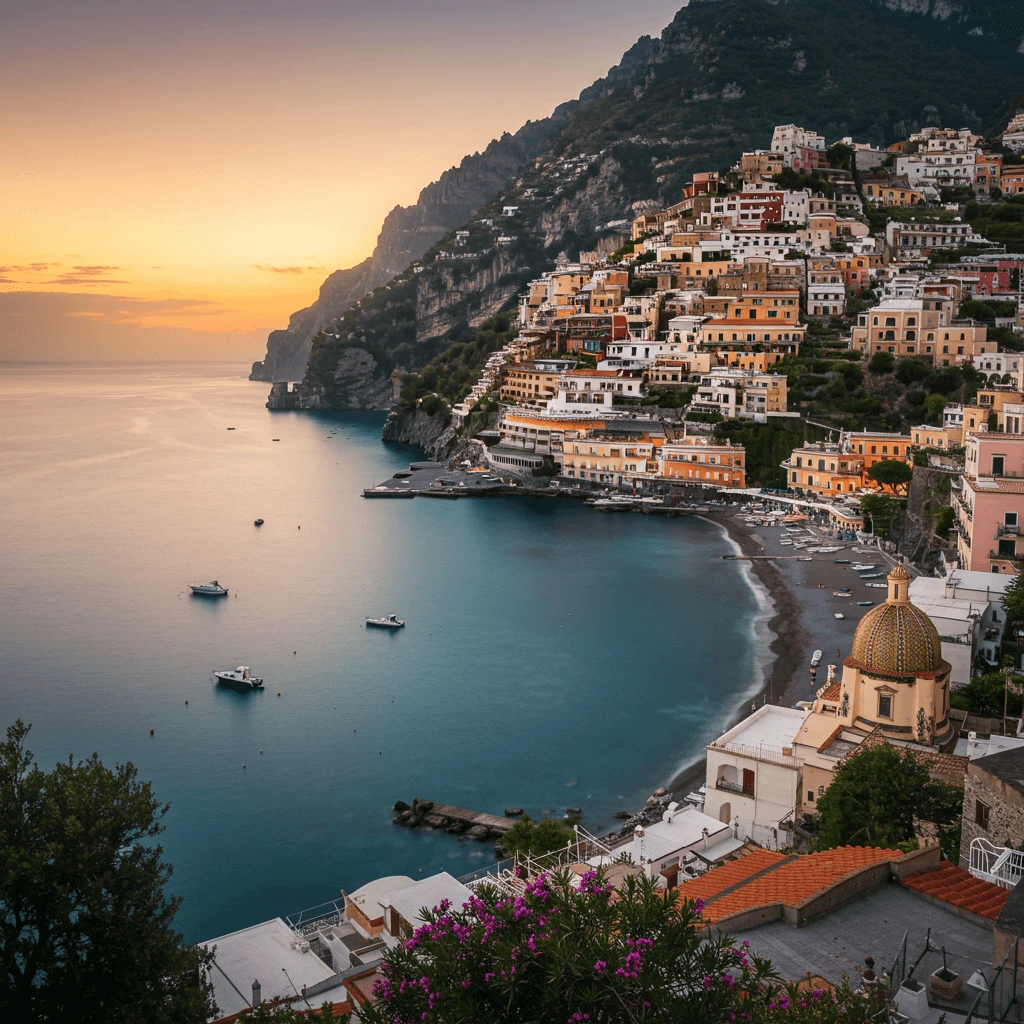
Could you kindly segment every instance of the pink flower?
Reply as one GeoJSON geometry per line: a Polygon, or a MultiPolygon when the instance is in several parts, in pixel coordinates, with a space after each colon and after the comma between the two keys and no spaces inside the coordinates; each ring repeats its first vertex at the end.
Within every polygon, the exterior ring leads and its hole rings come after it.
{"type": "Polygon", "coordinates": [[[602,974],[607,967],[607,963],[603,960],[599,960],[595,962],[593,968],[594,972],[598,974],[602,974]]]}

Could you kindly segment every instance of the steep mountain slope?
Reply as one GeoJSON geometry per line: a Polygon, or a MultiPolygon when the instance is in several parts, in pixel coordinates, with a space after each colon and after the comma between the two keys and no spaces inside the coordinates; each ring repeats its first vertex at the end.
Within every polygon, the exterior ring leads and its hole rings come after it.
{"type": "MultiPolygon", "coordinates": [[[[303,387],[292,401],[305,408],[386,405],[392,370],[416,370],[450,345],[468,340],[486,319],[511,304],[524,283],[549,265],[557,253],[615,245],[636,201],[674,202],[693,170],[727,168],[744,149],[767,145],[774,125],[795,122],[824,133],[831,140],[848,134],[884,146],[925,125],[943,124],[987,130],[1024,85],[1024,23],[1017,0],[691,0],[657,39],[642,38],[612,71],[542,125],[550,133],[522,163],[462,227],[471,237],[459,248],[452,233],[439,238],[420,261],[339,314],[328,331],[315,339],[303,387]]],[[[314,327],[328,326],[328,306],[314,327]]]]}
{"type": "Polygon", "coordinates": [[[357,266],[332,273],[323,284],[316,302],[291,316],[288,328],[270,333],[266,358],[253,365],[250,380],[300,380],[304,373],[313,337],[336,320],[355,300],[400,273],[447,232],[460,226],[481,204],[492,197],[526,161],[535,157],[566,122],[566,112],[561,108],[551,118],[528,123],[516,133],[491,142],[483,153],[473,154],[422,190],[414,207],[396,206],[386,217],[372,255],[357,266]]]}

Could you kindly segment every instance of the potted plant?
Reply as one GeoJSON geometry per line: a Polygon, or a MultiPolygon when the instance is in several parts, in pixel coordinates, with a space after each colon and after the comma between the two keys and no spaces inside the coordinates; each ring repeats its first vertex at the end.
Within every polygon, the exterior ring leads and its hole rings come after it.
{"type": "Polygon", "coordinates": [[[945,947],[942,951],[943,957],[943,966],[931,974],[929,978],[932,996],[941,1000],[954,1003],[960,999],[963,985],[963,977],[947,967],[945,947]]]}

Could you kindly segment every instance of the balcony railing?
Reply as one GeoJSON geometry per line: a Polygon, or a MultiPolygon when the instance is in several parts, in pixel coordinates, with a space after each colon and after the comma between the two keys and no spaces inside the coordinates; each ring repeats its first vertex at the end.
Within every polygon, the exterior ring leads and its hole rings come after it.
{"type": "Polygon", "coordinates": [[[735,783],[723,778],[716,779],[715,789],[737,795],[747,796],[753,798],[754,796],[754,790],[752,786],[748,787],[735,783]]]}
{"type": "Polygon", "coordinates": [[[997,525],[997,537],[1008,536],[1018,536],[1018,525],[997,525]]]}
{"type": "Polygon", "coordinates": [[[1020,563],[1024,561],[1024,553],[1003,553],[990,550],[988,556],[989,560],[997,561],[1001,560],[1020,563]]]}

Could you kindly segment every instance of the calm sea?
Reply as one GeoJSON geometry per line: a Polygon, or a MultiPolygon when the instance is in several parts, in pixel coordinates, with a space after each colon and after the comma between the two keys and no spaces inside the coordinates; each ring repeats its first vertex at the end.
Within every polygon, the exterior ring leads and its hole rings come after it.
{"type": "Polygon", "coordinates": [[[417,796],[499,813],[510,804],[536,815],[581,806],[589,828],[611,827],[613,811],[633,808],[694,755],[760,680],[759,601],[742,565],[716,558],[729,547],[720,529],[705,521],[597,513],[576,503],[533,500],[367,501],[359,493],[415,459],[416,451],[380,442],[381,416],[268,413],[265,385],[246,381],[234,367],[5,366],[0,381],[0,725],[20,717],[33,725],[29,743],[42,765],[96,751],[108,763],[131,760],[171,807],[162,844],[175,867],[172,888],[186,900],[178,922],[194,941],[320,903],[383,874],[465,873],[493,860],[491,845],[392,826],[391,804],[417,796]],[[267,691],[241,695],[215,687],[210,671],[241,664],[267,679],[267,691]],[[230,587],[230,598],[212,601],[191,597],[186,584],[213,578],[230,587]],[[409,624],[396,634],[364,629],[364,616],[396,612],[409,624]]]}

